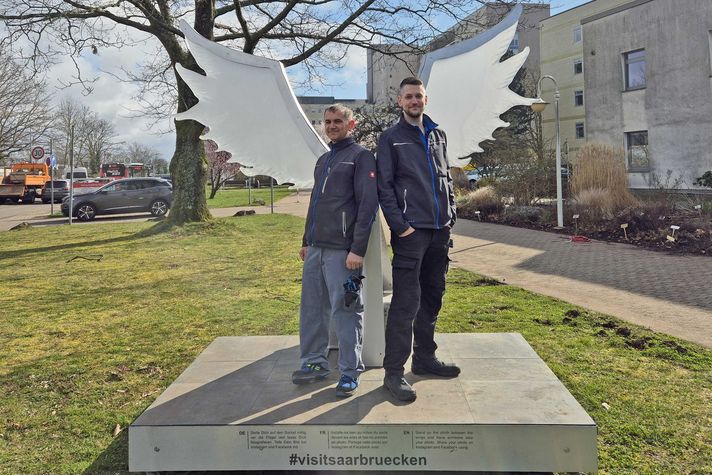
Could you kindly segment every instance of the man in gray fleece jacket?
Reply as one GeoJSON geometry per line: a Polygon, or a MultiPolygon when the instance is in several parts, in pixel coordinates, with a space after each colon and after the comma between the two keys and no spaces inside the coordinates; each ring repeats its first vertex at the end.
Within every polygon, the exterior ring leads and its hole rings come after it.
{"type": "Polygon", "coordinates": [[[371,228],[378,206],[375,158],[372,153],[354,142],[351,133],[355,125],[352,111],[339,103],[326,109],[324,116],[324,128],[330,142],[331,151],[318,158],[314,174],[314,180],[301,248],[299,255],[304,262],[300,314],[300,338],[301,368],[293,373],[292,380],[297,385],[325,379],[329,373],[328,353],[329,323],[333,322],[339,342],[339,357],[338,364],[341,375],[335,394],[340,397],[349,397],[358,388],[358,376],[365,370],[361,355],[363,340],[363,307],[359,293],[361,272],[371,228]]]}

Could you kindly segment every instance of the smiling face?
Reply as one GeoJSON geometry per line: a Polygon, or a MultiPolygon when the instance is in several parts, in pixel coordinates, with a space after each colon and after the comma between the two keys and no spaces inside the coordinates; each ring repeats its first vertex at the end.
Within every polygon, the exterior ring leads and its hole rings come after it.
{"type": "Polygon", "coordinates": [[[412,119],[419,120],[423,114],[428,101],[425,89],[422,85],[405,84],[401,88],[397,98],[398,105],[400,106],[405,114],[412,119]]]}
{"type": "Polygon", "coordinates": [[[340,141],[347,137],[354,128],[356,122],[352,119],[347,119],[343,113],[334,111],[326,110],[324,116],[324,129],[327,136],[331,141],[333,143],[340,141]]]}

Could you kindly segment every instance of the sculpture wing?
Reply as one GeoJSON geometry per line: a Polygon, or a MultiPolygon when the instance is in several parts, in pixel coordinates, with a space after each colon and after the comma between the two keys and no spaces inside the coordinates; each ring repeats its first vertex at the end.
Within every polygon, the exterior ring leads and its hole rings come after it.
{"type": "Polygon", "coordinates": [[[496,128],[509,126],[498,116],[516,105],[529,105],[536,100],[523,97],[508,89],[509,85],[529,54],[528,48],[502,62],[500,58],[505,54],[515,34],[522,7],[518,4],[498,25],[470,39],[440,49],[427,54],[422,63],[420,75],[427,87],[428,99],[428,114],[447,132],[449,160],[453,166],[465,166],[470,159],[462,159],[474,152],[482,152],[479,143],[486,139],[493,140],[492,134],[496,128]]]}
{"type": "Polygon", "coordinates": [[[233,161],[252,167],[249,175],[262,174],[271,176],[282,182],[291,182],[300,187],[312,186],[314,166],[317,158],[329,149],[313,128],[302,111],[288,81],[284,68],[280,62],[248,54],[220,45],[201,36],[182,19],[179,26],[184,34],[189,50],[206,75],[201,75],[176,64],[176,70],[200,101],[188,110],[175,116],[177,120],[193,119],[208,127],[209,131],[202,138],[215,141],[219,149],[231,152],[233,161]]]}

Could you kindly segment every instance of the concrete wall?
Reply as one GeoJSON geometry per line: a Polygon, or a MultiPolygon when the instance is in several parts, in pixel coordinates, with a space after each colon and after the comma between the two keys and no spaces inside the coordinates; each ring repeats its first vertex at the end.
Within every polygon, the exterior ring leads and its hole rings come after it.
{"type": "Polygon", "coordinates": [[[369,50],[367,54],[367,102],[374,104],[385,104],[395,101],[400,83],[405,77],[418,75],[420,55],[412,53],[410,49],[400,46],[394,46],[382,45],[381,48],[388,53],[381,53],[369,50]]]}
{"type": "Polygon", "coordinates": [[[650,173],[629,173],[630,186],[634,188],[648,188],[652,174],[664,178],[668,170],[672,170],[672,178],[682,177],[685,187],[691,187],[694,179],[712,168],[712,47],[710,39],[712,28],[712,0],[639,0],[627,4],[623,9],[585,19],[583,25],[586,103],[586,121],[588,132],[588,141],[606,143],[625,148],[625,132],[647,130],[650,173]],[[623,52],[645,48],[646,84],[643,90],[624,91],[623,52]]]}

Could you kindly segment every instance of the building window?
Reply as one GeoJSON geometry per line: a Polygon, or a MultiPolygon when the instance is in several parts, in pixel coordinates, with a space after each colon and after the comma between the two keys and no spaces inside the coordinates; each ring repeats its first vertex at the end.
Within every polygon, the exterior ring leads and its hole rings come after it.
{"type": "Polygon", "coordinates": [[[584,95],[582,90],[579,90],[574,92],[574,105],[577,106],[583,106],[584,104],[584,95]]]}
{"type": "Polygon", "coordinates": [[[646,62],[645,59],[645,49],[633,51],[624,54],[625,82],[625,89],[627,90],[644,88],[646,84],[645,69],[646,62]]]}
{"type": "Polygon", "coordinates": [[[585,138],[585,134],[584,123],[582,122],[577,122],[575,125],[575,134],[577,139],[581,139],[585,138]]]}
{"type": "Polygon", "coordinates": [[[574,70],[574,74],[582,74],[583,72],[583,61],[582,59],[578,59],[574,61],[573,66],[574,70]]]}
{"type": "Polygon", "coordinates": [[[580,25],[576,26],[573,30],[573,41],[574,43],[578,43],[582,41],[582,29],[580,25]]]}
{"type": "Polygon", "coordinates": [[[515,32],[515,34],[510,44],[508,49],[511,53],[515,54],[519,52],[520,45],[519,42],[519,36],[518,32],[515,32]]]}
{"type": "Polygon", "coordinates": [[[625,133],[628,162],[628,171],[634,172],[637,171],[649,171],[648,142],[648,131],[637,131],[635,132],[629,132],[625,133]]]}

